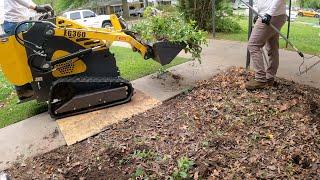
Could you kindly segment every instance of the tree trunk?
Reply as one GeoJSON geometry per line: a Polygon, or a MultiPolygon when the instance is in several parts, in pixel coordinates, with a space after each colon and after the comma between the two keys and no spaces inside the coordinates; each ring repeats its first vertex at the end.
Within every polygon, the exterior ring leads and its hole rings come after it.
{"type": "Polygon", "coordinates": [[[129,8],[127,0],[122,0],[123,15],[124,20],[125,19],[129,19],[129,8]]]}
{"type": "Polygon", "coordinates": [[[228,6],[230,2],[230,0],[215,0],[215,13],[212,12],[213,2],[213,0],[179,0],[179,6],[180,10],[184,13],[185,18],[188,20],[192,20],[196,21],[196,24],[198,28],[208,31],[213,31],[213,19],[212,17],[214,13],[215,17],[215,22],[216,30],[221,32],[223,28],[223,31],[230,31],[230,29],[240,29],[240,26],[235,22],[229,19],[229,24],[225,24],[223,23],[228,21],[223,19],[232,16],[232,12],[228,11],[228,6]],[[228,27],[232,25],[232,28],[228,27]]]}
{"type": "Polygon", "coordinates": [[[148,0],[143,0],[144,2],[144,7],[147,7],[148,5],[148,0]]]}

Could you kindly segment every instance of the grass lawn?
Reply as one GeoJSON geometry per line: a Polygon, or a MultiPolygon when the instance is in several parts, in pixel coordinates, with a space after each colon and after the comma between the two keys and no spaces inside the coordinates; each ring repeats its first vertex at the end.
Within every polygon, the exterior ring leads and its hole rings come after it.
{"type": "Polygon", "coordinates": [[[298,17],[296,21],[299,22],[303,22],[317,24],[319,23],[319,19],[312,17],[298,17]]]}
{"type": "MultiPolygon", "coordinates": [[[[304,24],[297,22],[293,22],[292,24],[291,22],[290,36],[290,40],[294,43],[297,48],[306,53],[313,54],[320,54],[320,28],[316,28],[309,25],[304,24]]],[[[240,41],[247,41],[248,20],[244,18],[239,18],[238,21],[242,28],[242,31],[239,33],[217,33],[217,37],[218,39],[222,39],[240,41]]],[[[285,44],[286,44],[284,40],[280,40],[280,46],[281,48],[285,48],[285,44]]],[[[287,32],[287,24],[282,28],[282,31],[285,35],[287,32]]],[[[308,19],[309,21],[313,21],[310,19],[314,19],[316,18],[311,18],[303,17],[302,21],[303,20],[308,19]]]]}
{"type": "MultiPolygon", "coordinates": [[[[13,86],[8,83],[0,70],[0,128],[4,127],[11,124],[15,123],[27,118],[46,111],[47,109],[47,105],[43,103],[39,104],[35,101],[33,101],[21,104],[16,104],[18,100],[15,93],[13,86]]],[[[170,64],[163,67],[159,64],[151,60],[144,60],[138,53],[134,53],[131,49],[119,47],[112,47],[111,50],[115,55],[117,60],[117,64],[120,70],[122,77],[129,80],[133,80],[158,71],[161,68],[167,68],[183,63],[187,61],[187,59],[178,57],[170,64]]]]}

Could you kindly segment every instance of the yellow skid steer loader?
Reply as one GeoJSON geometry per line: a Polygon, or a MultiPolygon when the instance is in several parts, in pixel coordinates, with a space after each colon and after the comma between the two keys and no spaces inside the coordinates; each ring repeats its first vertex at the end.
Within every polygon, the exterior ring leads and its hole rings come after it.
{"type": "Polygon", "coordinates": [[[116,15],[111,15],[111,20],[113,28],[109,29],[103,28],[94,28],[86,27],[74,21],[61,17],[57,17],[52,14],[46,14],[42,20],[21,22],[16,29],[14,35],[6,37],[0,37],[0,65],[5,76],[13,85],[21,87],[24,91],[27,90],[32,92],[30,96],[21,100],[21,102],[25,102],[36,99],[39,102],[47,102],[49,114],[54,118],[60,118],[74,115],[125,103],[130,101],[134,90],[130,82],[120,77],[120,73],[114,55],[108,50],[114,41],[128,42],[132,47],[133,51],[139,52],[144,59],[153,59],[164,65],[171,62],[185,46],[181,43],[165,42],[159,42],[152,44],[145,43],[138,39],[132,32],[125,30],[123,24],[116,15]],[[28,25],[28,30],[21,32],[18,31],[19,27],[28,25]]]}

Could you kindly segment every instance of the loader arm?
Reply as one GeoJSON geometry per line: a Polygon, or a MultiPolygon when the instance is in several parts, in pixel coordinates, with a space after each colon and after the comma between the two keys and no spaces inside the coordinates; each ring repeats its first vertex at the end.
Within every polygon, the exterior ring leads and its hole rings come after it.
{"type": "Polygon", "coordinates": [[[67,19],[63,17],[56,17],[56,21],[54,31],[54,36],[65,37],[74,41],[79,38],[92,39],[100,40],[108,42],[108,44],[112,44],[115,41],[125,42],[131,45],[133,50],[139,52],[144,59],[149,59],[151,58],[163,65],[169,64],[179,53],[186,45],[182,43],[170,42],[156,42],[152,44],[150,43],[145,43],[141,41],[131,33],[127,33],[128,31],[123,29],[123,23],[118,19],[116,15],[110,15],[110,18],[113,28],[110,29],[106,28],[98,28],[86,27],[74,21],[67,19]]]}
{"type": "Polygon", "coordinates": [[[118,31],[120,32],[109,32],[101,28],[102,29],[94,29],[96,30],[89,29],[85,29],[65,28],[58,28],[58,27],[54,29],[55,33],[54,36],[66,37],[72,40],[79,38],[95,39],[98,40],[106,41],[109,43],[116,41],[124,42],[128,43],[143,56],[144,59],[154,58],[152,56],[152,52],[151,47],[148,47],[148,45],[145,45],[140,42],[133,37],[124,33],[125,32],[118,31]]]}
{"type": "Polygon", "coordinates": [[[54,30],[52,35],[61,37],[65,37],[71,40],[75,41],[80,38],[90,39],[94,39],[98,40],[105,41],[109,44],[111,44],[115,41],[125,42],[130,44],[134,50],[136,50],[146,59],[152,58],[152,49],[146,45],[136,39],[136,38],[125,33],[123,29],[120,21],[115,14],[110,15],[110,20],[112,24],[113,28],[99,28],[87,27],[81,24],[69,19],[59,16],[55,18],[55,22],[52,25],[54,26],[54,30]],[[148,53],[149,50],[149,55],[148,53]]]}

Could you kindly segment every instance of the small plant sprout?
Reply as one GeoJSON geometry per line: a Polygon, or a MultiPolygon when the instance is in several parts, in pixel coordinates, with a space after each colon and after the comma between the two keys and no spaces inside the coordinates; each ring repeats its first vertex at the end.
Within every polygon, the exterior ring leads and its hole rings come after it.
{"type": "Polygon", "coordinates": [[[154,155],[154,153],[148,150],[141,150],[143,151],[139,150],[135,150],[133,154],[133,157],[139,159],[143,160],[144,159],[148,159],[153,157],[154,155]]]}
{"type": "Polygon", "coordinates": [[[187,179],[191,177],[190,173],[189,175],[189,170],[193,167],[194,163],[193,161],[188,158],[184,157],[183,157],[178,160],[178,166],[172,175],[171,178],[172,179],[176,180],[187,179]]]}

